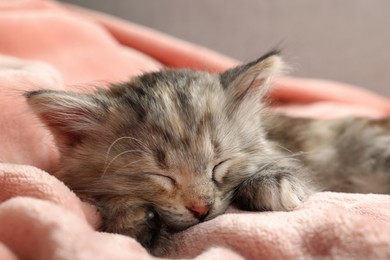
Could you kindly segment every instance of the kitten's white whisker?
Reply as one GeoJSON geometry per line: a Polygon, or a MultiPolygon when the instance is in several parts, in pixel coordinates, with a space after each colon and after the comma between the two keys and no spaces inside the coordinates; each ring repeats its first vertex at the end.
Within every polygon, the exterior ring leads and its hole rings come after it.
{"type": "Polygon", "coordinates": [[[126,139],[134,140],[135,141],[142,146],[143,149],[145,149],[145,152],[149,151],[149,148],[145,145],[147,144],[142,143],[139,139],[132,137],[126,136],[122,136],[113,141],[107,150],[105,160],[105,166],[107,163],[107,161],[112,148],[116,144],[120,141],[126,139]]]}
{"type": "Polygon", "coordinates": [[[111,143],[111,144],[107,150],[105,159],[105,163],[107,162],[108,158],[108,157],[113,146],[119,141],[127,137],[120,137],[118,138],[111,143]]]}
{"type": "Polygon", "coordinates": [[[112,173],[114,174],[123,169],[124,168],[125,168],[133,164],[144,160],[143,157],[142,159],[134,161],[131,162],[119,168],[112,173]]]}
{"type": "Polygon", "coordinates": [[[108,169],[115,160],[119,157],[123,155],[128,153],[135,152],[145,153],[145,151],[139,150],[127,150],[125,151],[120,153],[113,158],[107,165],[104,169],[103,174],[102,172],[101,179],[102,179],[106,173],[108,169]]]}
{"type": "Polygon", "coordinates": [[[289,150],[288,151],[292,153],[284,156],[276,157],[272,157],[268,155],[264,154],[266,155],[263,155],[272,160],[280,158],[284,158],[285,159],[290,158],[295,159],[300,161],[300,160],[293,157],[298,157],[304,155],[311,154],[309,153],[314,153],[314,151],[309,151],[307,152],[303,151],[295,152],[295,153],[289,150]]]}
{"type": "Polygon", "coordinates": [[[294,152],[287,148],[279,144],[275,143],[275,145],[282,149],[283,150],[284,150],[290,153],[290,154],[294,154],[294,152]]]}
{"type": "Polygon", "coordinates": [[[298,152],[294,154],[281,157],[268,157],[273,160],[272,161],[262,166],[257,172],[262,171],[267,168],[267,167],[272,166],[276,164],[285,159],[297,159],[292,157],[297,157],[301,155],[301,152],[298,152]]]}

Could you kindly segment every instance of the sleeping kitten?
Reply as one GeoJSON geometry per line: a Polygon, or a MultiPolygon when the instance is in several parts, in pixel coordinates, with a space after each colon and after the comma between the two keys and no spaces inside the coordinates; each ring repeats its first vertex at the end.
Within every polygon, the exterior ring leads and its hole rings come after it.
{"type": "Polygon", "coordinates": [[[188,70],[168,70],[145,74],[125,83],[112,85],[110,89],[100,90],[93,94],[86,94],[41,90],[26,93],[27,103],[52,132],[62,155],[59,175],[66,184],[83,199],[91,201],[100,209],[103,219],[101,230],[133,236],[154,255],[164,255],[169,247],[169,235],[222,214],[232,202],[242,209],[259,211],[270,210],[290,211],[316,189],[310,180],[322,187],[337,191],[390,193],[390,175],[387,171],[390,165],[390,120],[348,119],[325,121],[288,117],[272,113],[266,108],[263,100],[273,76],[279,72],[284,64],[277,52],[271,52],[257,60],[219,74],[188,70]]]}

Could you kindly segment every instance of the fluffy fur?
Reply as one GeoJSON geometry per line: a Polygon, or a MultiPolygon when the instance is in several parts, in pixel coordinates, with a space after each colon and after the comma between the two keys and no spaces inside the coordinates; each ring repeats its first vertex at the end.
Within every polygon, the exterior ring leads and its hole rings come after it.
{"type": "Polygon", "coordinates": [[[188,70],[168,70],[145,74],[128,82],[114,85],[107,90],[100,90],[93,94],[83,94],[43,90],[26,93],[27,103],[52,132],[62,155],[60,176],[65,183],[82,198],[94,202],[103,214],[103,224],[100,230],[124,234],[134,237],[155,255],[163,255],[169,246],[169,234],[223,214],[231,202],[246,210],[291,210],[316,189],[309,180],[313,178],[318,184],[329,189],[357,192],[389,192],[390,177],[387,173],[390,137],[386,136],[389,125],[386,120],[371,121],[364,119],[350,119],[331,121],[316,121],[308,119],[292,118],[270,113],[263,101],[271,80],[282,68],[283,63],[278,53],[272,52],[257,60],[219,74],[188,70]],[[358,168],[359,174],[349,175],[358,168]]]}

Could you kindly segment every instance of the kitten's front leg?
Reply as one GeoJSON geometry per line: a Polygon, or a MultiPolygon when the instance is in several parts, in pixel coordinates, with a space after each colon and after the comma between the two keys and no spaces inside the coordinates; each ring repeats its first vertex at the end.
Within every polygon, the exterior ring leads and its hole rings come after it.
{"type": "Polygon", "coordinates": [[[287,166],[285,164],[281,166],[276,165],[267,169],[263,169],[254,175],[245,180],[238,188],[234,201],[241,209],[256,211],[290,211],[299,205],[308,195],[312,193],[314,189],[308,185],[306,177],[304,175],[307,170],[303,167],[295,163],[287,166]]]}

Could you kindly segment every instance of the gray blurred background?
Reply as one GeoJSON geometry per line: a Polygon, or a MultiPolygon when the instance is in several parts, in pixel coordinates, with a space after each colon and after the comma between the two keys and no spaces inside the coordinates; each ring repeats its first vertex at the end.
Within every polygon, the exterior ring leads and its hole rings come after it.
{"type": "Polygon", "coordinates": [[[79,0],[63,0],[66,2],[101,11],[141,24],[209,48],[243,61],[248,61],[275,47],[281,47],[288,62],[293,69],[292,75],[305,77],[330,79],[362,86],[390,97],[390,0],[333,0],[323,1],[301,0],[243,0],[239,1],[211,0],[186,1],[180,0],[79,0]]]}

